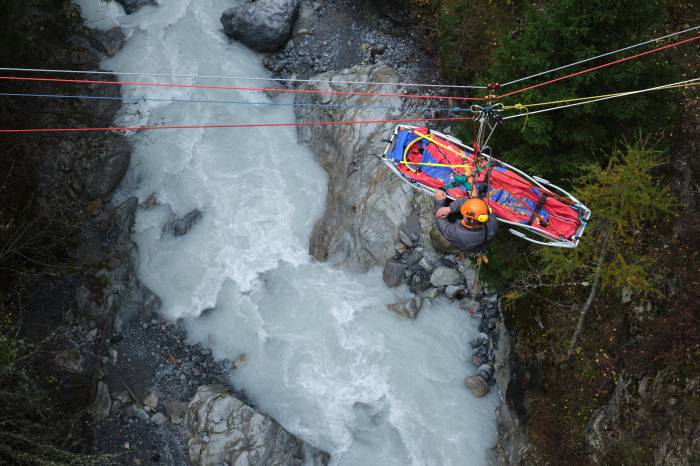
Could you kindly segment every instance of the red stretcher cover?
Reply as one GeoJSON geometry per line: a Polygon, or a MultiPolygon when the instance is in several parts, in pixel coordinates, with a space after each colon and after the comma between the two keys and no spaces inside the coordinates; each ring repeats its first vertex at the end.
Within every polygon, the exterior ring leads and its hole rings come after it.
{"type": "MultiPolygon", "coordinates": [[[[548,237],[560,240],[571,240],[583,221],[580,211],[573,202],[537,185],[515,172],[503,166],[495,159],[482,159],[477,170],[476,181],[487,202],[499,219],[523,225],[529,225],[548,237]]],[[[464,176],[472,174],[475,154],[447,139],[439,137],[425,128],[403,128],[396,134],[394,146],[388,157],[399,171],[409,179],[431,188],[442,188],[455,181],[455,175],[464,176]]],[[[447,189],[448,195],[455,199],[467,196],[467,186],[459,185],[447,189]]]]}

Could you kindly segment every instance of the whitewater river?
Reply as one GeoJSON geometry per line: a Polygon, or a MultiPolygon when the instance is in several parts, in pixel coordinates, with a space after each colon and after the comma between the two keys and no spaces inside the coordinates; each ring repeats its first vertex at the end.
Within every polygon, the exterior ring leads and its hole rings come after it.
{"type": "MultiPolygon", "coordinates": [[[[310,149],[297,143],[295,128],[253,128],[249,129],[161,130],[133,135],[134,149],[131,170],[118,196],[137,195],[142,201],[155,191],[161,205],[138,211],[135,239],[139,247],[138,265],[142,281],[162,299],[162,315],[169,319],[185,318],[190,338],[212,348],[215,357],[233,359],[245,352],[248,363],[235,372],[233,383],[251,396],[257,406],[299,437],[332,454],[334,465],[485,465],[486,451],[495,441],[496,394],[477,400],[463,385],[464,376],[474,373],[468,341],[477,331],[477,322],[453,305],[439,302],[423,309],[416,321],[398,319],[384,306],[407,296],[407,289],[390,290],[383,285],[380,269],[359,275],[318,263],[307,253],[311,228],[322,212],[328,179],[310,149]],[[197,207],[204,215],[188,234],[178,237],[162,234],[162,226],[173,213],[181,216],[197,207]],[[213,308],[205,318],[197,318],[203,310],[213,308]]],[[[221,31],[220,14],[234,2],[215,0],[167,0],[158,8],[147,7],[128,17],[116,3],[81,0],[85,16],[91,27],[106,28],[120,24],[129,38],[121,53],[103,63],[102,68],[129,72],[268,77],[259,54],[227,39],[221,31]]],[[[118,124],[190,124],[266,122],[292,122],[292,107],[142,101],[124,104],[118,124]]],[[[264,93],[124,86],[125,97],[270,101],[264,93]]],[[[122,80],[251,85],[259,83],[121,75],[122,80]]]]}

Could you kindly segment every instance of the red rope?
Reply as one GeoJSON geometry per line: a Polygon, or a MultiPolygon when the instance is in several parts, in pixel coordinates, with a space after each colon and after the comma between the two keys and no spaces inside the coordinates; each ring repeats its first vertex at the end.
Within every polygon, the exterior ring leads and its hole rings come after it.
{"type": "Polygon", "coordinates": [[[331,121],[325,122],[321,121],[292,123],[258,123],[236,124],[191,125],[148,125],[129,127],[61,128],[12,129],[0,129],[0,133],[35,133],[68,132],[105,131],[138,131],[162,129],[200,129],[223,128],[273,127],[301,126],[322,125],[346,125],[363,124],[386,123],[405,123],[427,121],[456,121],[471,120],[471,117],[447,117],[443,118],[400,119],[394,120],[364,120],[342,121],[331,121]]]}
{"type": "Polygon", "coordinates": [[[657,48],[619,59],[587,69],[576,72],[540,83],[523,88],[498,96],[499,99],[540,87],[590,72],[627,61],[643,56],[680,45],[686,43],[700,39],[700,35],[698,35],[693,37],[680,41],[662,46],[657,48]]]}
{"type": "Polygon", "coordinates": [[[9,76],[0,76],[0,80],[19,81],[33,81],[63,83],[96,84],[109,85],[123,85],[157,87],[166,87],[208,89],[252,91],[262,91],[286,93],[310,93],[321,94],[344,95],[374,96],[383,97],[396,97],[420,99],[446,99],[466,101],[482,101],[486,98],[476,97],[437,96],[431,95],[417,95],[393,93],[378,93],[354,91],[327,91],[311,89],[288,89],[257,87],[223,86],[224,85],[205,85],[174,83],[150,83],[146,82],[86,80],[74,79],[44,78],[9,76]]]}

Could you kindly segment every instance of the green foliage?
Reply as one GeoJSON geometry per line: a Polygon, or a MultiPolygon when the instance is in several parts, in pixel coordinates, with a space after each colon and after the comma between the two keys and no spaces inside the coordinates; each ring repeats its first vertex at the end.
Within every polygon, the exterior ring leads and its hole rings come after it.
{"type": "Polygon", "coordinates": [[[451,83],[470,84],[485,79],[491,64],[491,53],[498,43],[498,38],[511,28],[515,17],[520,8],[520,3],[509,0],[413,0],[413,5],[421,14],[432,18],[429,28],[434,31],[435,41],[436,60],[445,79],[451,83]]]}
{"type": "Polygon", "coordinates": [[[645,254],[650,228],[661,219],[670,214],[673,200],[668,187],[660,185],[653,175],[654,171],[664,163],[661,157],[661,152],[649,147],[647,141],[640,137],[635,143],[624,145],[613,151],[606,166],[590,165],[584,168],[584,175],[576,180],[575,195],[586,202],[593,213],[589,226],[577,249],[563,250],[545,247],[537,252],[542,261],[544,272],[555,278],[555,282],[590,279],[595,272],[602,242],[605,236],[609,236],[607,252],[601,271],[601,287],[612,286],[619,288],[627,288],[638,293],[650,292],[653,287],[652,260],[645,254]]]}
{"type": "MultiPolygon", "coordinates": [[[[492,79],[505,82],[600,54],[660,35],[667,12],[666,2],[659,0],[640,2],[633,0],[612,1],[608,0],[549,0],[526,9],[522,30],[513,37],[505,37],[493,56],[492,79]]],[[[581,165],[595,161],[594,155],[610,148],[612,141],[627,137],[640,128],[649,133],[667,128],[672,120],[672,92],[663,91],[570,108],[566,110],[529,116],[526,128],[515,122],[507,123],[495,134],[493,146],[499,148],[499,156],[521,168],[545,177],[569,177],[578,172],[581,165]]],[[[675,51],[667,50],[508,97],[503,101],[508,105],[519,103],[528,104],[577,97],[595,96],[614,92],[640,89],[674,81],[679,72],[673,59],[675,51]]],[[[581,66],[539,77],[503,88],[502,94],[585,68],[581,66]]],[[[597,65],[643,50],[639,49],[601,59],[589,65],[597,65]]]]}

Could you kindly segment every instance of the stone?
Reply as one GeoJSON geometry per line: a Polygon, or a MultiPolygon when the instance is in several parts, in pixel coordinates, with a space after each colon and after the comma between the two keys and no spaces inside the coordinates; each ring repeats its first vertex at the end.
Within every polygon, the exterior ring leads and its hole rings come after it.
{"type": "Polygon", "coordinates": [[[477,281],[477,271],[470,266],[466,265],[461,272],[465,284],[468,291],[472,292],[471,291],[477,281]]]}
{"type": "Polygon", "coordinates": [[[299,11],[299,0],[247,0],[225,11],[221,19],[225,34],[234,39],[259,52],[273,52],[285,46],[291,36],[292,28],[299,11]]]}
{"type": "Polygon", "coordinates": [[[488,364],[484,363],[479,366],[477,370],[477,374],[483,379],[487,381],[490,380],[493,375],[494,370],[492,366],[488,364]]]}
{"type": "Polygon", "coordinates": [[[156,393],[152,392],[145,398],[143,404],[148,407],[155,410],[157,408],[158,404],[158,397],[156,393]]]}
{"type": "Polygon", "coordinates": [[[193,226],[202,218],[203,214],[199,209],[194,209],[181,218],[174,217],[163,226],[163,233],[169,233],[176,237],[182,236],[188,233],[193,226]]]}
{"type": "Polygon", "coordinates": [[[410,237],[406,232],[401,229],[398,232],[398,236],[400,241],[404,244],[409,247],[413,247],[414,243],[410,237]]]}
{"type": "Polygon", "coordinates": [[[133,404],[128,406],[124,409],[124,413],[127,417],[131,417],[139,419],[143,421],[147,421],[151,419],[143,408],[135,404],[133,404]]]}
{"type": "Polygon", "coordinates": [[[632,290],[629,288],[625,287],[622,291],[621,296],[621,304],[627,304],[631,302],[632,300],[632,290]]]}
{"type": "Polygon", "coordinates": [[[464,298],[459,301],[459,307],[464,310],[471,312],[477,312],[475,311],[479,308],[479,304],[478,302],[468,298],[464,298]]]}
{"type": "Polygon", "coordinates": [[[461,277],[458,271],[452,268],[441,266],[435,269],[432,273],[430,277],[430,282],[432,285],[437,287],[442,286],[455,285],[461,282],[461,277]]]}
{"type": "Polygon", "coordinates": [[[382,276],[385,284],[390,288],[399,286],[401,284],[404,272],[406,270],[406,266],[407,265],[395,260],[390,260],[386,262],[384,267],[382,276]]]}
{"type": "Polygon", "coordinates": [[[158,412],[151,416],[150,420],[153,424],[158,425],[163,425],[167,423],[168,421],[167,417],[162,413],[158,412]]]}
{"type": "Polygon", "coordinates": [[[97,384],[97,391],[93,406],[93,410],[96,421],[103,421],[109,416],[111,408],[111,399],[109,394],[109,390],[107,386],[104,382],[100,381],[97,384]]]}
{"type": "Polygon", "coordinates": [[[118,401],[123,405],[126,405],[130,403],[131,399],[129,394],[125,391],[121,391],[114,394],[113,393],[113,398],[118,401]]]}
{"type": "Polygon", "coordinates": [[[123,6],[124,10],[128,15],[133,13],[142,7],[146,5],[152,5],[156,6],[159,4],[154,0],[115,0],[123,6]]]}
{"type": "Polygon", "coordinates": [[[485,396],[489,391],[489,386],[487,382],[481,377],[477,375],[473,375],[465,378],[464,382],[466,387],[473,393],[475,397],[479,398],[485,396]]]}
{"type": "Polygon", "coordinates": [[[409,287],[410,291],[416,294],[420,293],[425,290],[431,287],[430,276],[425,273],[415,273],[410,280],[409,287]]]}
{"type": "Polygon", "coordinates": [[[416,319],[419,312],[422,306],[423,302],[422,298],[418,296],[411,299],[397,303],[387,305],[388,309],[400,316],[405,317],[411,319],[416,319]]]}
{"type": "Polygon", "coordinates": [[[430,288],[419,295],[423,298],[426,298],[432,300],[436,299],[439,296],[440,292],[440,288],[436,288],[432,287],[434,288],[430,288]]]}
{"type": "Polygon", "coordinates": [[[149,210],[158,205],[159,203],[158,199],[157,194],[156,192],[152,192],[141,204],[141,208],[142,207],[145,209],[149,210]]]}
{"type": "Polygon", "coordinates": [[[120,27],[115,27],[106,31],[100,30],[93,30],[90,39],[93,46],[99,51],[110,57],[114,56],[123,46],[125,42],[125,35],[120,27]]]}
{"type": "Polygon", "coordinates": [[[470,344],[472,348],[477,348],[488,344],[490,340],[488,335],[482,332],[481,333],[471,340],[470,339],[470,344]]]}
{"type": "Polygon", "coordinates": [[[86,370],[84,366],[85,362],[84,358],[79,351],[72,349],[67,349],[56,354],[54,361],[59,368],[73,374],[82,374],[86,370]]]}
{"type": "Polygon", "coordinates": [[[433,271],[434,267],[433,265],[427,257],[423,257],[418,261],[418,265],[424,270],[428,272],[429,272],[433,271]]]}
{"type": "Polygon", "coordinates": [[[312,447],[282,428],[276,421],[259,413],[238,399],[223,385],[204,385],[198,389],[189,404],[185,422],[189,438],[188,445],[189,458],[193,466],[219,466],[225,463],[238,466],[259,464],[299,466],[312,463],[316,466],[327,466],[331,456],[312,447]]]}
{"type": "MultiPolygon", "coordinates": [[[[299,141],[309,145],[328,174],[329,182],[324,214],[313,228],[309,246],[310,254],[320,261],[327,261],[354,271],[364,272],[374,267],[381,267],[392,258],[398,229],[405,227],[406,220],[415,211],[412,203],[415,193],[405,182],[387,172],[386,167],[370,154],[382,153],[386,144],[381,138],[394,127],[388,124],[330,128],[321,126],[304,126],[297,128],[299,141]]],[[[347,90],[347,85],[332,82],[339,80],[398,82],[398,74],[387,65],[354,66],[346,75],[337,70],[321,74],[311,78],[325,81],[301,84],[300,89],[329,91],[347,90]]],[[[306,105],[294,107],[298,123],[330,120],[339,121],[363,118],[358,109],[340,107],[320,109],[306,105]]],[[[299,95],[298,102],[325,104],[331,102],[331,96],[322,94],[299,95]]],[[[355,96],[354,102],[358,105],[382,105],[383,99],[373,96],[355,96]]],[[[378,119],[397,119],[405,113],[386,109],[375,113],[378,119]]]]}
{"type": "Polygon", "coordinates": [[[424,250],[421,248],[417,247],[412,250],[410,254],[406,260],[406,265],[410,267],[411,266],[420,262],[424,255],[424,250]]]}
{"type": "Polygon", "coordinates": [[[445,292],[445,296],[449,298],[449,299],[453,299],[460,293],[464,292],[464,287],[461,285],[450,285],[446,287],[445,292]]]}

